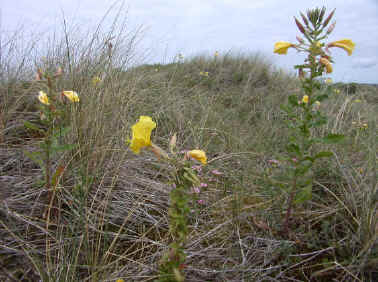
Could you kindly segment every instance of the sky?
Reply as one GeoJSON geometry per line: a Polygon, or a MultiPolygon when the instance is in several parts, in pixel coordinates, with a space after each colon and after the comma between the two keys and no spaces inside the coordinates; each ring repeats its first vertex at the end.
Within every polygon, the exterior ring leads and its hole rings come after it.
{"type": "Polygon", "coordinates": [[[369,83],[378,83],[378,0],[293,0],[289,1],[275,0],[125,0],[122,7],[122,1],[106,0],[1,0],[0,5],[1,24],[0,28],[1,32],[10,32],[22,26],[35,32],[52,32],[61,26],[63,16],[69,24],[85,27],[96,26],[102,19],[109,8],[113,7],[109,16],[104,19],[110,26],[114,12],[124,8],[130,30],[142,26],[143,34],[139,48],[146,53],[145,63],[170,63],[179,52],[186,58],[200,54],[212,55],[217,51],[222,55],[230,52],[247,54],[252,53],[260,53],[276,66],[293,72],[293,65],[303,63],[304,55],[291,48],[286,56],[273,54],[274,43],[278,41],[287,41],[296,43],[296,35],[301,35],[294,23],[293,16],[299,17],[299,12],[310,8],[326,6],[328,12],[335,8],[336,26],[328,41],[332,41],[347,38],[351,39],[357,44],[351,57],[343,49],[331,48],[334,61],[333,73],[329,75],[334,81],[369,83]]]}

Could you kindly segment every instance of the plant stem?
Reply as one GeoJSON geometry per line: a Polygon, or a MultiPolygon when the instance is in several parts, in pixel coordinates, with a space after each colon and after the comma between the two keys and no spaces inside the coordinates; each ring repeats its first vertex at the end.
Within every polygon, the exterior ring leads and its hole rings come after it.
{"type": "Polygon", "coordinates": [[[287,234],[289,234],[289,220],[290,218],[293,205],[294,197],[296,192],[297,180],[297,176],[295,175],[293,179],[293,184],[291,192],[290,191],[288,206],[285,218],[284,227],[284,232],[287,234]]]}

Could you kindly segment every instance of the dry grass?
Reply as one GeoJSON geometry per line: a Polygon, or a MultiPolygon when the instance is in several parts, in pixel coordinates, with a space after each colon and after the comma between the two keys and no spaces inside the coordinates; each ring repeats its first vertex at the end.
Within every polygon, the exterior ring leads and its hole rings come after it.
{"type": "Polygon", "coordinates": [[[342,91],[321,106],[331,116],[327,128],[334,132],[343,132],[348,138],[342,146],[330,148],[337,156],[331,161],[318,163],[314,171],[315,183],[312,200],[297,209],[292,221],[293,233],[290,239],[283,237],[280,232],[285,204],[285,187],[280,167],[272,167],[267,160],[280,158],[284,151],[287,135],[279,106],[299,85],[296,79],[275,68],[258,55],[224,54],[216,58],[198,56],[166,65],[144,65],[136,67],[132,64],[135,46],[139,39],[139,31],[127,33],[118,13],[110,31],[102,30],[101,25],[88,36],[76,35],[67,28],[62,40],[51,41],[45,55],[35,51],[34,41],[22,49],[16,36],[3,39],[0,72],[1,125],[0,180],[0,281],[115,281],[118,277],[130,281],[151,281],[155,278],[158,262],[170,241],[167,216],[169,183],[168,171],[148,152],[135,156],[130,153],[125,143],[131,125],[141,115],[151,115],[158,125],[152,138],[164,148],[173,132],[178,134],[178,145],[181,149],[204,148],[209,156],[209,165],[203,169],[200,178],[209,185],[200,195],[206,204],[200,206],[193,200],[185,272],[188,281],[372,281],[377,278],[377,238],[378,234],[376,154],[377,87],[358,85],[353,94],[348,87],[337,85],[342,91]],[[22,153],[35,150],[41,137],[23,127],[24,120],[39,122],[37,94],[41,84],[32,80],[36,68],[53,69],[60,65],[65,70],[58,87],[78,91],[81,101],[80,105],[72,114],[72,127],[64,142],[78,144],[75,149],[56,158],[53,165],[66,167],[59,180],[49,222],[43,215],[48,203],[41,169],[22,153]],[[93,86],[92,79],[95,75],[103,78],[99,84],[93,86]],[[210,172],[216,168],[224,174],[217,176],[210,172]],[[364,123],[368,124],[366,130],[358,126],[364,123]],[[199,72],[208,72],[208,78],[199,72]]]}

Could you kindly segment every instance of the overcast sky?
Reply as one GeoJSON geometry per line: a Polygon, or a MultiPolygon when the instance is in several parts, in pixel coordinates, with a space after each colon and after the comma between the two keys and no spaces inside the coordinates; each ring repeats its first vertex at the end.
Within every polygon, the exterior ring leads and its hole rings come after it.
{"type": "MultiPolygon", "coordinates": [[[[343,49],[331,48],[335,63],[332,77],[334,81],[378,83],[378,0],[293,0],[289,1],[275,0],[127,0],[124,7],[130,27],[144,26],[142,47],[150,49],[147,62],[170,62],[179,52],[186,57],[203,53],[212,54],[218,50],[220,54],[232,51],[237,53],[260,52],[277,66],[290,70],[295,63],[302,63],[304,56],[296,53],[295,49],[289,49],[289,54],[285,56],[272,54],[274,42],[281,40],[295,42],[295,36],[299,34],[293,20],[293,16],[299,16],[299,11],[305,11],[309,8],[326,6],[329,12],[335,8],[336,27],[329,40],[351,38],[356,44],[355,52],[350,57],[343,49]]],[[[1,16],[1,32],[9,32],[22,25],[35,31],[45,31],[56,28],[62,21],[62,12],[69,23],[84,26],[95,26],[115,1],[111,0],[0,0],[1,16]]],[[[117,1],[115,11],[119,9],[121,2],[117,1]]]]}

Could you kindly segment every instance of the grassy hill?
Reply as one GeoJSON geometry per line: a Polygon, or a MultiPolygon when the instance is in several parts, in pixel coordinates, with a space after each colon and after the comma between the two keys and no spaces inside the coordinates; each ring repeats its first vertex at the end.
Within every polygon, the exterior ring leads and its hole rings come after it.
{"type": "Polygon", "coordinates": [[[109,48],[105,39],[77,47],[75,43],[68,48],[58,44],[43,58],[15,60],[10,48],[0,70],[0,165],[0,281],[114,281],[121,278],[127,281],[153,281],[156,277],[158,263],[171,240],[168,227],[169,192],[172,188],[167,166],[162,164],[148,149],[139,155],[132,154],[125,141],[131,136],[131,126],[142,115],[150,115],[157,124],[151,139],[162,148],[167,148],[171,136],[176,132],[179,151],[197,148],[206,150],[209,164],[201,168],[200,179],[206,186],[198,193],[188,191],[190,198],[189,236],[186,249],[187,258],[184,270],[188,281],[371,281],[378,278],[377,172],[376,155],[377,88],[371,85],[345,84],[322,85],[324,89],[331,88],[333,95],[319,107],[329,116],[328,124],[314,134],[322,136],[325,130],[346,135],[343,145],[319,145],[318,150],[332,150],[334,158],[316,163],[313,174],[312,200],[298,206],[290,223],[292,231],[290,236],[281,233],[288,191],[284,165],[285,147],[288,142],[287,117],[280,107],[290,94],[301,92],[299,81],[276,67],[258,54],[222,54],[212,57],[200,55],[166,64],[147,65],[125,68],[129,55],[116,45],[109,48]],[[36,130],[25,127],[25,120],[42,127],[38,91],[46,89],[44,84],[33,78],[37,68],[54,73],[59,66],[64,70],[56,79],[56,89],[74,90],[79,94],[80,104],[68,105],[70,129],[59,137],[61,144],[76,144],[72,149],[56,153],[51,160],[51,170],[57,172],[53,191],[47,191],[42,167],[30,159],[30,153],[38,151],[43,136],[36,130]]]}

